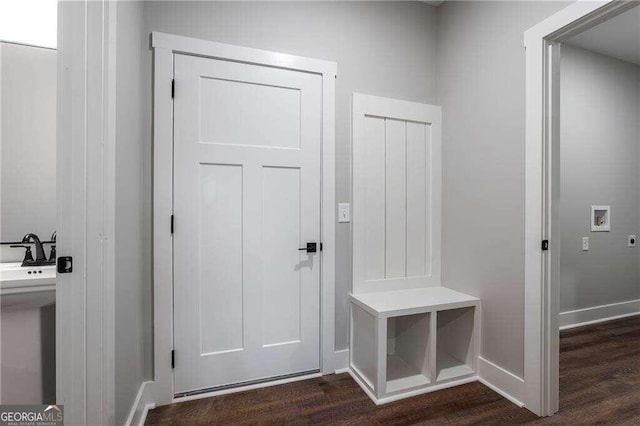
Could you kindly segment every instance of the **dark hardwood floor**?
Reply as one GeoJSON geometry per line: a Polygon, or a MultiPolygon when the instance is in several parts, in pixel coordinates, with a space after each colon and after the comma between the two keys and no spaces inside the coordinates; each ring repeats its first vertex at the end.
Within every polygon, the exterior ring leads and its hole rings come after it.
{"type": "Polygon", "coordinates": [[[519,408],[480,383],[474,383],[431,393],[376,407],[347,374],[335,375],[267,388],[159,407],[149,412],[146,424],[153,424],[391,424],[395,425],[418,424],[506,424],[529,423],[578,424],[640,424],[640,316],[561,332],[560,381],[560,412],[549,418],[538,418],[528,410],[519,408]]]}

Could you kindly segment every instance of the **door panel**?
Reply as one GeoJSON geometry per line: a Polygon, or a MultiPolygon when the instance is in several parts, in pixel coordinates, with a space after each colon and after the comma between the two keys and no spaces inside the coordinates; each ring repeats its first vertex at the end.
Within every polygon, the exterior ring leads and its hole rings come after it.
{"type": "Polygon", "coordinates": [[[264,234],[262,251],[263,257],[263,315],[262,319],[263,335],[263,345],[267,346],[299,341],[301,336],[300,327],[300,294],[301,274],[298,265],[300,256],[296,246],[300,240],[300,169],[265,167],[263,171],[263,220],[264,234]]]}
{"type": "Polygon", "coordinates": [[[174,144],[174,207],[175,223],[174,246],[174,300],[175,392],[181,393],[319,369],[319,254],[297,250],[308,242],[319,242],[320,229],[321,77],[313,74],[183,55],[175,55],[174,144]]]}
{"type": "Polygon", "coordinates": [[[200,316],[201,354],[243,349],[242,323],[243,315],[242,242],[242,166],[200,164],[200,223],[209,223],[201,228],[199,258],[209,260],[201,264],[200,285],[200,316]],[[216,327],[207,327],[207,324],[220,324],[216,327]],[[220,245],[224,246],[226,250],[219,250],[220,245]]]}
{"type": "Polygon", "coordinates": [[[201,141],[205,142],[278,147],[298,148],[300,144],[300,90],[295,88],[269,86],[265,84],[249,84],[245,82],[208,78],[201,78],[201,110],[204,117],[217,117],[217,120],[201,120],[201,141]],[[252,126],[240,126],[236,123],[252,123],[252,126]],[[278,127],[272,124],[279,123],[278,127]]]}

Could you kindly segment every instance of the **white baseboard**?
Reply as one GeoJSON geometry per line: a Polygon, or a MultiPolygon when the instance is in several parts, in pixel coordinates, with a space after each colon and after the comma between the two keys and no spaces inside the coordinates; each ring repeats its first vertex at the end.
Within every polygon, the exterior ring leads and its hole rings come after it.
{"type": "Polygon", "coordinates": [[[604,305],[564,312],[560,313],[559,318],[560,330],[564,330],[581,326],[603,322],[611,320],[619,319],[636,315],[640,315],[640,299],[604,305]]]}
{"type": "Polygon", "coordinates": [[[373,402],[377,405],[382,405],[407,398],[437,391],[465,384],[474,382],[480,379],[474,375],[451,381],[435,385],[429,387],[401,393],[402,394],[388,396],[383,398],[379,398],[372,392],[370,388],[360,376],[360,373],[351,368],[347,371],[353,379],[373,402]]]}
{"type": "Polygon", "coordinates": [[[333,370],[335,374],[339,374],[344,373],[348,371],[349,361],[349,349],[339,350],[334,352],[334,365],[333,370]]]}
{"type": "Polygon", "coordinates": [[[153,401],[153,397],[151,389],[153,382],[149,381],[147,382],[143,382],[140,387],[135,400],[132,406],[125,425],[130,426],[140,426],[144,424],[148,411],[156,407],[153,401]]]}
{"type": "Polygon", "coordinates": [[[523,408],[524,404],[522,401],[525,391],[525,385],[523,379],[495,364],[481,357],[478,357],[478,369],[479,381],[518,406],[523,408]]]}

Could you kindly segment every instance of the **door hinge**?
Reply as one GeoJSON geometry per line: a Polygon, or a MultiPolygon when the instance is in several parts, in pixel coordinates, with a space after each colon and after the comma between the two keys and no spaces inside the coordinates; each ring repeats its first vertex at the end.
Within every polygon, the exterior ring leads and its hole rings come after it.
{"type": "Polygon", "coordinates": [[[171,86],[171,98],[173,99],[175,95],[175,79],[172,79],[171,86]]]}
{"type": "Polygon", "coordinates": [[[323,249],[323,244],[324,243],[320,242],[320,251],[324,250],[323,249]]]}
{"type": "Polygon", "coordinates": [[[170,222],[170,229],[172,235],[174,232],[174,215],[171,215],[170,222]]]}
{"type": "Polygon", "coordinates": [[[171,353],[171,368],[174,369],[175,367],[175,350],[172,350],[171,353]]]}
{"type": "Polygon", "coordinates": [[[542,251],[547,251],[549,248],[549,241],[547,240],[543,240],[541,246],[542,251]]]}

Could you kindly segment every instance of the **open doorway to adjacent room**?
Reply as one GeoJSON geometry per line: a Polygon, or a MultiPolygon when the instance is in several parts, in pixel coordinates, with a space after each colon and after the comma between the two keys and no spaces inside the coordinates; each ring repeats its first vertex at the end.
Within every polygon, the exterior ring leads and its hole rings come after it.
{"type": "Polygon", "coordinates": [[[637,347],[640,341],[640,258],[636,236],[640,233],[640,8],[636,7],[563,41],[560,51],[559,235],[560,249],[559,278],[560,374],[560,410],[570,409],[569,397],[590,388],[594,376],[602,376],[601,386],[619,389],[616,396],[620,400],[633,396],[640,402],[640,394],[625,386],[638,377],[632,366],[637,360],[637,347]]]}
{"type": "MultiPolygon", "coordinates": [[[[524,32],[527,55],[527,129],[525,307],[525,381],[529,382],[527,405],[540,415],[550,415],[559,410],[566,413],[588,394],[596,400],[601,389],[617,389],[611,396],[618,400],[640,397],[628,384],[635,380],[634,360],[639,339],[640,289],[640,258],[636,247],[640,219],[640,10],[635,3],[577,3],[524,32]],[[592,387],[597,378],[599,388],[592,387]]],[[[593,414],[582,408],[580,415],[593,421],[593,414]]]]}
{"type": "Polygon", "coordinates": [[[0,404],[56,404],[56,232],[58,219],[56,202],[57,98],[57,2],[53,0],[42,0],[35,2],[4,2],[0,8],[0,359],[0,404]]]}

